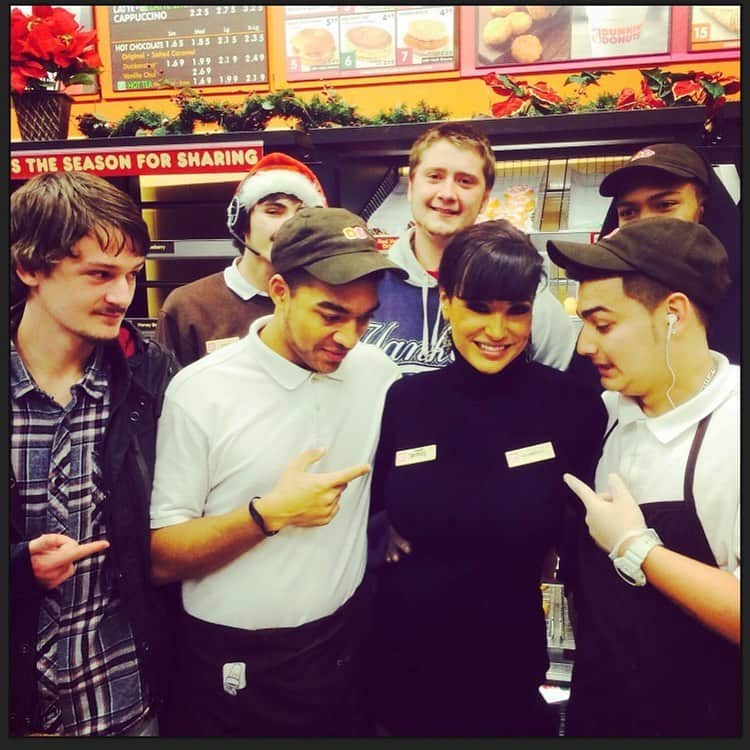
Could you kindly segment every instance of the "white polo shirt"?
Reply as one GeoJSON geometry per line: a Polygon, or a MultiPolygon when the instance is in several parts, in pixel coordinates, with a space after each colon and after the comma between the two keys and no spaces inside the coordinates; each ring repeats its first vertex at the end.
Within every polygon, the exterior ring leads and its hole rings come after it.
{"type": "Polygon", "coordinates": [[[634,400],[616,392],[604,391],[603,397],[609,416],[609,427],[617,420],[618,424],[606,442],[596,473],[596,489],[600,492],[607,491],[607,474],[614,472],[620,475],[631,493],[641,506],[648,503],[684,499],[684,478],[689,451],[699,421],[708,414],[712,414],[696,464],[693,491],[697,513],[718,566],[740,577],[740,472],[739,449],[740,367],[730,364],[724,355],[711,351],[719,369],[707,387],[673,410],[655,417],[647,417],[634,400]]]}
{"type": "MultiPolygon", "coordinates": [[[[362,463],[372,463],[379,436],[382,409],[387,388],[399,377],[397,366],[375,346],[358,343],[331,375],[318,374],[293,364],[265,346],[258,334],[271,315],[254,320],[247,336],[183,368],[168,385],[157,435],[157,455],[151,505],[151,529],[246,507],[251,497],[264,495],[272,489],[289,461],[307,449],[325,447],[328,452],[308,470],[326,473],[362,463]]],[[[315,528],[286,527],[216,571],[200,579],[184,580],[181,588],[186,612],[205,621],[246,629],[297,626],[333,613],[347,601],[362,580],[366,559],[366,536],[371,474],[352,480],[340,498],[340,510],[329,524],[315,528]]]]}

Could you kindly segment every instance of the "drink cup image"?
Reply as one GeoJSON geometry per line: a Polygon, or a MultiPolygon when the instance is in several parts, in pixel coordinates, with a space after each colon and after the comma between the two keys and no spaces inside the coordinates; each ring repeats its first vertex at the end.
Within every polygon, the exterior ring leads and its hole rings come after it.
{"type": "Polygon", "coordinates": [[[586,6],[588,22],[589,35],[592,57],[612,57],[639,53],[644,21],[650,6],[586,6]]]}

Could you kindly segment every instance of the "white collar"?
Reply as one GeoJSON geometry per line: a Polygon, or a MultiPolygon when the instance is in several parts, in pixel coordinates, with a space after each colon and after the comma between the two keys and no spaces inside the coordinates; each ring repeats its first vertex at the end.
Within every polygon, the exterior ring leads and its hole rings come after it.
{"type": "Polygon", "coordinates": [[[634,399],[620,394],[613,394],[613,414],[621,426],[625,426],[641,419],[657,440],[665,444],[673,440],[683,432],[694,427],[701,419],[712,413],[739,388],[739,368],[731,365],[723,354],[711,350],[712,356],[717,365],[717,372],[706,388],[701,390],[674,409],[654,417],[647,417],[634,399]]]}
{"type": "Polygon", "coordinates": [[[242,299],[246,301],[257,295],[268,297],[267,293],[257,289],[254,285],[249,282],[243,277],[238,268],[241,257],[237,257],[224,271],[224,279],[226,284],[229,289],[242,299]]]}
{"type": "Polygon", "coordinates": [[[254,358],[270,377],[287,390],[295,390],[312,378],[326,378],[339,382],[344,382],[351,370],[352,349],[333,373],[327,374],[314,372],[298,365],[288,360],[273,350],[263,342],[259,335],[260,330],[272,319],[273,315],[266,315],[255,320],[251,325],[247,336],[243,339],[252,353],[254,358]]]}

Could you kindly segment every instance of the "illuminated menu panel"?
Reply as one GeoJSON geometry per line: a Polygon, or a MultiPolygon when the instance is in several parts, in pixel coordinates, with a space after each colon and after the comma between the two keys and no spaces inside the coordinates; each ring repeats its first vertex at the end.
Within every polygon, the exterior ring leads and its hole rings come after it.
{"type": "Polygon", "coordinates": [[[600,58],[604,59],[665,53],[669,51],[670,33],[670,6],[638,6],[630,5],[608,6],[587,6],[542,5],[538,6],[475,6],[476,35],[475,68],[541,64],[551,62],[575,61],[600,58]]]}
{"type": "Polygon", "coordinates": [[[110,35],[110,69],[115,92],[158,88],[159,81],[165,81],[178,88],[255,84],[266,85],[268,80],[266,6],[242,5],[125,6],[116,5],[108,7],[110,35]]]}
{"type": "Polygon", "coordinates": [[[453,70],[457,69],[456,15],[454,6],[287,6],[285,10],[284,39],[287,64],[286,77],[288,81],[313,80],[453,70]]]}
{"type": "Polygon", "coordinates": [[[740,6],[726,6],[713,5],[709,6],[691,6],[689,50],[692,52],[714,50],[729,48],[738,48],[740,44],[740,6]]]}

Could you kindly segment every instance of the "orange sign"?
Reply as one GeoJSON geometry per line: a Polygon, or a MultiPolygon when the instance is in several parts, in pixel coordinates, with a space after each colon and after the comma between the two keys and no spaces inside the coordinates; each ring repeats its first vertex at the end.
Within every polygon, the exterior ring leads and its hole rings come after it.
{"type": "Polygon", "coordinates": [[[11,179],[28,179],[38,174],[65,171],[80,171],[94,173],[104,177],[130,175],[148,175],[186,173],[247,172],[263,155],[263,145],[261,140],[243,143],[231,142],[208,145],[167,145],[151,147],[103,147],[66,150],[35,150],[11,151],[10,170],[11,179]]]}

